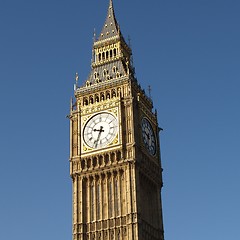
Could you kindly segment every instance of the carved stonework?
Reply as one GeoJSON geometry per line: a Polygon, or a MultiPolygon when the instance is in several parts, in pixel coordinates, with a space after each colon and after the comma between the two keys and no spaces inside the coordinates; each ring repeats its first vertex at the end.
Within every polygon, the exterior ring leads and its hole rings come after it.
{"type": "MultiPolygon", "coordinates": [[[[105,110],[112,111],[114,112],[113,108],[118,107],[119,105],[119,99],[111,99],[106,101],[98,102],[90,106],[84,106],[81,110],[82,116],[98,112],[105,110]]],[[[116,108],[115,111],[116,112],[117,112],[116,108]]]]}
{"type": "Polygon", "coordinates": [[[72,179],[73,198],[72,202],[73,208],[73,240],[79,240],[163,240],[163,226],[161,200],[162,174],[160,155],[157,116],[152,112],[153,104],[151,99],[147,96],[135,77],[135,72],[131,59],[132,51],[125,41],[115,18],[112,1],[110,0],[106,21],[98,40],[94,40],[91,72],[82,87],[78,87],[79,79],[77,74],[74,94],[75,100],[71,101],[69,118],[70,122],[70,172],[72,179]],[[150,151],[152,137],[152,143],[156,144],[154,151],[150,151]]]}

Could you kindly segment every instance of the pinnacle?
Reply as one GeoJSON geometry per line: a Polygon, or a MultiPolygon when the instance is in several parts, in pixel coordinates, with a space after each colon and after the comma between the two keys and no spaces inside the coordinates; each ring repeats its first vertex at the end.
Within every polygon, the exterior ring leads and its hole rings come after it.
{"type": "Polygon", "coordinates": [[[100,41],[111,38],[117,36],[119,36],[119,28],[115,15],[114,11],[113,2],[114,1],[110,0],[108,10],[107,16],[103,27],[100,35],[98,39],[98,41],[100,41]]]}

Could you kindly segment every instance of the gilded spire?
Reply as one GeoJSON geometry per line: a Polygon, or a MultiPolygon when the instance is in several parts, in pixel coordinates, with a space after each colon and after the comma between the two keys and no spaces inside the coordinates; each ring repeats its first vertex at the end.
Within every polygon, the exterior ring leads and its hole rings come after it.
{"type": "Polygon", "coordinates": [[[119,36],[120,32],[120,31],[115,15],[114,11],[113,2],[114,1],[110,0],[108,10],[107,16],[103,27],[100,35],[98,39],[98,41],[100,41],[111,38],[115,36],[119,36]]]}

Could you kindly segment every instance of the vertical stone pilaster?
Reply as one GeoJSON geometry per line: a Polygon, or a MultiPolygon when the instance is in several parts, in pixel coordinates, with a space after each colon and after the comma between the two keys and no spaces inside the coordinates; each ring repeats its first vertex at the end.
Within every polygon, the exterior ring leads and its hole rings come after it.
{"type": "Polygon", "coordinates": [[[78,110],[78,115],[77,113],[78,117],[78,119],[77,123],[78,121],[77,132],[77,143],[78,141],[77,147],[78,145],[77,150],[77,155],[80,156],[81,152],[81,122],[80,107],[78,110]]]}
{"type": "MultiPolygon", "coordinates": [[[[83,183],[84,185],[82,177],[78,177],[79,185],[78,183],[79,187],[78,202],[78,222],[82,223],[83,221],[83,186],[84,188],[83,183]]],[[[82,229],[82,225],[81,228],[81,232],[83,231],[82,229]]]]}
{"type": "Polygon", "coordinates": [[[91,202],[90,193],[91,184],[90,177],[88,177],[87,188],[87,210],[86,208],[87,216],[87,222],[90,222],[91,220],[90,215],[91,217],[91,210],[90,212],[91,205],[90,207],[91,202]]]}

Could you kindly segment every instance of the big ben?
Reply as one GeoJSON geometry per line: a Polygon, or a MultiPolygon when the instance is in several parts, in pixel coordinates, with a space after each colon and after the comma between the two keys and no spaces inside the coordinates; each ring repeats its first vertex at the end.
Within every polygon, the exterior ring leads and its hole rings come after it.
{"type": "Polygon", "coordinates": [[[110,0],[106,19],[99,37],[94,40],[91,71],[83,86],[75,86],[73,102],[70,111],[70,172],[72,180],[73,202],[73,240],[164,240],[161,196],[162,182],[162,172],[160,152],[159,126],[156,112],[153,112],[153,102],[145,93],[135,77],[135,72],[132,62],[132,52],[125,40],[116,19],[112,0],[110,0]]]}

